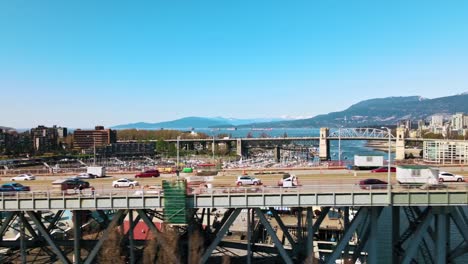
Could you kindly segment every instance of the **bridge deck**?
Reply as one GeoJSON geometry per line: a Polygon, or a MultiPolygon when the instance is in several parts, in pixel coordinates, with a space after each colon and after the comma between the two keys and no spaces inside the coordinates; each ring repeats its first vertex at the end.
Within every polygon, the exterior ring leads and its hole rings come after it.
{"type": "MultiPolygon", "coordinates": [[[[197,189],[193,190],[187,199],[187,208],[217,207],[232,208],[267,207],[297,207],[320,206],[430,206],[442,205],[455,206],[468,204],[468,184],[454,184],[445,189],[433,190],[424,190],[417,188],[406,188],[399,186],[393,186],[390,197],[386,189],[362,189],[358,186],[353,185],[327,186],[306,186],[295,188],[254,187],[197,189]]],[[[161,191],[125,190],[114,189],[110,190],[102,190],[92,195],[88,193],[80,194],[71,194],[56,192],[38,192],[16,193],[12,195],[0,194],[0,211],[37,210],[60,210],[64,209],[75,210],[136,209],[162,208],[164,197],[161,191]]]]}

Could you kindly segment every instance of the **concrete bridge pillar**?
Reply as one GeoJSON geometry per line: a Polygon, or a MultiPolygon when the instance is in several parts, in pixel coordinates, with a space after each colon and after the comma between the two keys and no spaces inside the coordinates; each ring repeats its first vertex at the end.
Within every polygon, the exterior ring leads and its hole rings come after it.
{"type": "Polygon", "coordinates": [[[246,149],[244,148],[243,143],[241,139],[237,139],[236,151],[237,155],[242,156],[240,157],[247,156],[247,154],[248,154],[246,149]]]}
{"type": "Polygon", "coordinates": [[[319,154],[320,160],[324,161],[325,160],[329,160],[330,158],[330,151],[329,153],[330,145],[330,141],[328,140],[329,132],[329,128],[320,128],[320,137],[319,150],[319,154]]]}
{"type": "Polygon", "coordinates": [[[405,132],[406,132],[405,128],[399,127],[396,130],[396,152],[395,159],[398,160],[404,160],[405,158],[405,132]]]}
{"type": "Polygon", "coordinates": [[[275,146],[274,150],[274,154],[275,160],[278,164],[279,163],[281,159],[281,150],[279,146],[275,146]]]}

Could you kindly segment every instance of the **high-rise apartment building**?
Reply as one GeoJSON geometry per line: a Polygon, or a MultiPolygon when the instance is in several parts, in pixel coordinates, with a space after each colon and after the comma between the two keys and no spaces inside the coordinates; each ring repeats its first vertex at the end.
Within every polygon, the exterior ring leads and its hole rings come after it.
{"type": "Polygon", "coordinates": [[[40,125],[36,128],[31,128],[30,133],[32,140],[33,144],[33,148],[35,151],[42,152],[46,152],[56,150],[58,146],[58,136],[57,127],[55,126],[51,128],[40,125]]]}
{"type": "Polygon", "coordinates": [[[431,118],[431,124],[429,124],[433,127],[442,127],[443,125],[444,118],[443,115],[433,115],[431,118]]]}
{"type": "Polygon", "coordinates": [[[464,117],[465,117],[464,113],[456,113],[456,114],[452,116],[451,125],[453,130],[462,130],[464,127],[465,126],[464,121],[464,117]]]}

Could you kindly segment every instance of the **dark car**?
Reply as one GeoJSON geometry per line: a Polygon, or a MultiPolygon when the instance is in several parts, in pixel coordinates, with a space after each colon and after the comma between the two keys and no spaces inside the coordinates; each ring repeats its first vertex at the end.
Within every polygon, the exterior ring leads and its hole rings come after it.
{"type": "Polygon", "coordinates": [[[386,189],[388,184],[387,182],[377,179],[364,179],[366,180],[361,180],[359,183],[361,189],[386,189]]]}
{"type": "MultiPolygon", "coordinates": [[[[386,166],[382,167],[381,167],[371,170],[372,173],[384,172],[388,172],[388,167],[386,166]]],[[[390,172],[396,172],[396,168],[394,167],[390,167],[390,172]]]]}
{"type": "Polygon", "coordinates": [[[159,170],[149,170],[142,172],[135,175],[135,178],[139,178],[152,177],[159,177],[160,175],[160,174],[159,170]]]}
{"type": "Polygon", "coordinates": [[[25,186],[21,184],[17,183],[7,183],[0,186],[0,192],[5,192],[26,191],[30,191],[30,187],[29,186],[25,186]]]}
{"type": "Polygon", "coordinates": [[[68,179],[62,182],[63,189],[73,189],[78,188],[81,186],[84,188],[89,188],[90,186],[89,182],[84,181],[80,179],[75,178],[73,179],[68,179]]]}

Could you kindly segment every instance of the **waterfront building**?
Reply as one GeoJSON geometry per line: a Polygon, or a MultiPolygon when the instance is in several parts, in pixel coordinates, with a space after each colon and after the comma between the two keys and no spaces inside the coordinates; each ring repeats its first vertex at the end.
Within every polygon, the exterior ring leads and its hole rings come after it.
{"type": "Polygon", "coordinates": [[[423,158],[425,162],[441,164],[468,164],[468,142],[464,141],[457,141],[437,140],[432,141],[424,141],[423,146],[423,158]]]}
{"type": "Polygon", "coordinates": [[[94,130],[84,130],[78,129],[74,131],[73,144],[74,148],[79,149],[84,149],[96,147],[104,147],[113,143],[116,143],[117,139],[116,130],[106,129],[102,126],[96,126],[94,130]]]}

